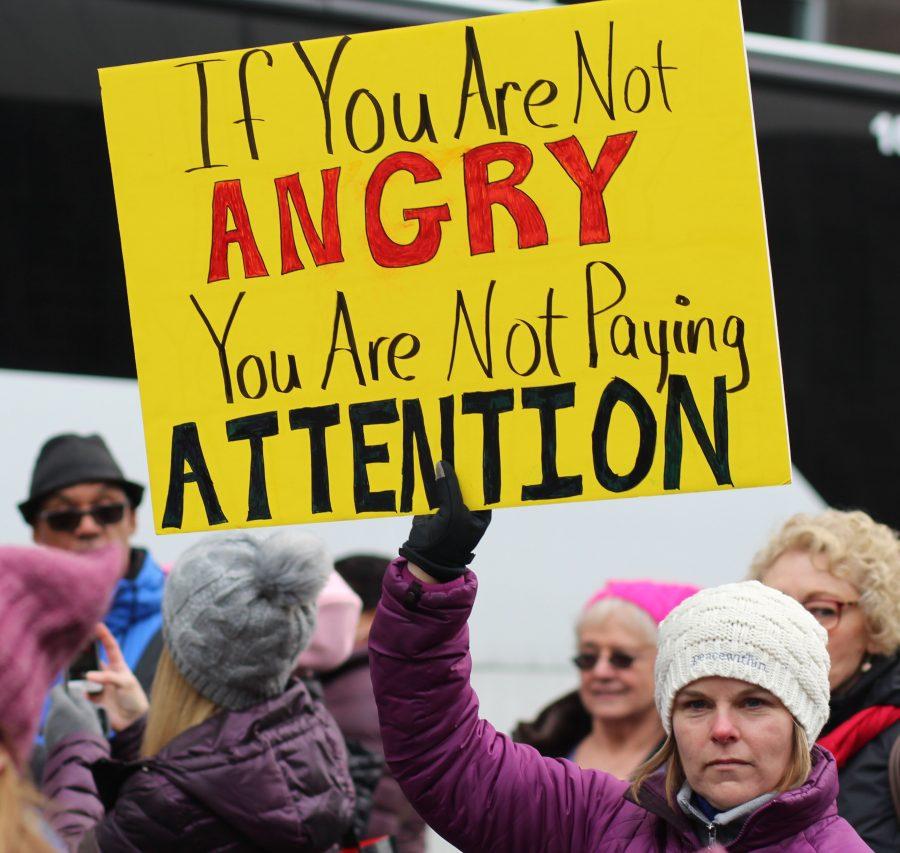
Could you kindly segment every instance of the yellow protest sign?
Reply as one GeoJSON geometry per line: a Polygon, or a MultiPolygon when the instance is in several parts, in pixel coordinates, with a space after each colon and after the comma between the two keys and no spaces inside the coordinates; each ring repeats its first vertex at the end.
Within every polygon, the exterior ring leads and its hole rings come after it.
{"type": "Polygon", "coordinates": [[[156,523],[160,532],[364,517],[427,510],[435,460],[452,459],[473,508],[786,483],[790,466],[752,117],[738,3],[609,0],[601,3],[104,69],[100,75],[132,319],[156,523]]]}

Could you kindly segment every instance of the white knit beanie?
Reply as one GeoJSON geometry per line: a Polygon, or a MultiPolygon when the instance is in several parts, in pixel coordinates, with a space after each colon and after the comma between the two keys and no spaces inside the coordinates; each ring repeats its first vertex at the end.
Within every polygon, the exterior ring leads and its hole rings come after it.
{"type": "Polygon", "coordinates": [[[778,697],[805,731],[810,745],[815,742],[829,714],[829,657],[826,646],[827,633],[810,613],[794,599],[757,581],[745,581],[702,590],[678,605],[659,626],[659,645],[655,668],[655,700],[665,731],[670,735],[673,703],[679,690],[698,679],[715,676],[740,680],[760,686],[778,697]]]}

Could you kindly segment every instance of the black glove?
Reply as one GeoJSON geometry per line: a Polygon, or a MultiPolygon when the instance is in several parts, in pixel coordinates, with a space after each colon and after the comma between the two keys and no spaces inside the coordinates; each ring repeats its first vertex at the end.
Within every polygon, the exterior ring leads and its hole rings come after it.
{"type": "Polygon", "coordinates": [[[414,516],[409,538],[399,550],[400,555],[416,565],[440,582],[448,582],[465,573],[467,565],[474,559],[473,549],[482,538],[491,520],[491,510],[470,512],[464,504],[456,474],[449,463],[440,461],[436,467],[436,490],[438,509],[434,515],[414,516]]]}

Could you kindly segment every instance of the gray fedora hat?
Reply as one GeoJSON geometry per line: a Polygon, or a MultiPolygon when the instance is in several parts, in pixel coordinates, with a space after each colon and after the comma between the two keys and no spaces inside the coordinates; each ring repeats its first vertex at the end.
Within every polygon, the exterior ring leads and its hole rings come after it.
{"type": "Polygon", "coordinates": [[[83,436],[69,433],[52,437],[45,442],[39,453],[34,466],[28,498],[17,506],[27,523],[33,525],[35,516],[45,498],[58,490],[81,483],[90,482],[109,482],[123,489],[133,509],[140,504],[144,493],[144,487],[126,479],[101,436],[95,434],[83,436]]]}

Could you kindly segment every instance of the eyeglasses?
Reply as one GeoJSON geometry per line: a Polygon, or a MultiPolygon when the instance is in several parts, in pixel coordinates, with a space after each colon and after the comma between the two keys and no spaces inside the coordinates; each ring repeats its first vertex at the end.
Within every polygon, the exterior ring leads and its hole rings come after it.
{"type": "Polygon", "coordinates": [[[822,600],[816,599],[803,604],[804,608],[813,616],[826,631],[830,631],[836,628],[840,622],[841,617],[845,608],[858,606],[859,601],[822,600]]]}
{"type": "MultiPolygon", "coordinates": [[[[617,650],[612,650],[607,657],[607,661],[612,668],[619,670],[630,669],[637,657],[617,650]]],[[[601,658],[601,654],[594,652],[583,652],[572,658],[572,663],[580,670],[584,672],[594,669],[601,658]]]]}
{"type": "Polygon", "coordinates": [[[84,510],[70,509],[51,511],[40,513],[38,517],[46,522],[51,529],[58,532],[73,532],[77,530],[85,516],[90,515],[94,522],[103,527],[120,522],[123,518],[126,507],[125,503],[97,505],[84,510]]]}

